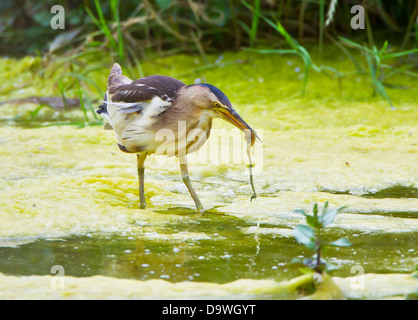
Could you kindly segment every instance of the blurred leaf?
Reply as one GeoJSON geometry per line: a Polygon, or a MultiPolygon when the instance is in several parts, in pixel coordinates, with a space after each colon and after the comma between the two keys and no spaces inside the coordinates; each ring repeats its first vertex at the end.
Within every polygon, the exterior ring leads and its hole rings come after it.
{"type": "Polygon", "coordinates": [[[70,44],[77,35],[80,32],[81,28],[75,28],[77,29],[62,32],[53,39],[49,44],[49,52],[51,53],[57,49],[69,44],[70,44]]]}
{"type": "Polygon", "coordinates": [[[117,48],[117,46],[111,32],[108,27],[106,21],[105,21],[102,9],[98,0],[94,0],[96,9],[99,19],[97,19],[88,7],[85,8],[87,12],[90,17],[100,30],[101,30],[108,40],[113,48],[117,48]]]}
{"type": "Polygon", "coordinates": [[[296,209],[295,208],[294,213],[299,213],[305,216],[307,215],[305,211],[301,209],[296,209]]]}
{"type": "Polygon", "coordinates": [[[302,259],[298,258],[293,258],[295,259],[292,259],[289,265],[289,267],[293,269],[297,269],[301,272],[305,274],[314,272],[314,268],[316,263],[313,259],[309,258],[302,259]]]}
{"type": "Polygon", "coordinates": [[[339,207],[341,208],[333,209],[328,209],[321,215],[319,219],[320,221],[323,225],[325,227],[332,223],[334,220],[336,216],[341,210],[345,208],[346,207],[339,207]]]}
{"type": "Polygon", "coordinates": [[[307,248],[311,249],[315,249],[316,245],[314,238],[315,236],[314,234],[314,230],[308,226],[302,225],[297,225],[294,230],[294,235],[297,241],[300,243],[304,244],[307,248]]]}
{"type": "Polygon", "coordinates": [[[45,27],[49,27],[50,29],[50,22],[53,15],[51,14],[49,10],[40,10],[32,15],[32,17],[40,26],[45,27]]]}
{"type": "Polygon", "coordinates": [[[393,106],[392,102],[387,93],[383,85],[380,81],[376,81],[375,84],[375,88],[376,92],[384,98],[388,102],[391,107],[393,107],[393,106]]]}
{"type": "Polygon", "coordinates": [[[299,52],[299,54],[308,66],[313,68],[315,71],[320,72],[320,70],[312,60],[308,51],[302,46],[298,45],[297,49],[299,52]]]}
{"type": "Polygon", "coordinates": [[[323,206],[322,214],[325,213],[328,207],[329,203],[328,201],[325,201],[324,208],[323,206]]]}
{"type": "Polygon", "coordinates": [[[382,59],[394,58],[402,56],[407,55],[418,52],[418,48],[416,49],[411,50],[395,53],[387,54],[383,55],[382,59]]]}
{"type": "Polygon", "coordinates": [[[316,202],[313,207],[313,213],[314,217],[317,217],[318,213],[318,206],[316,202]]]}
{"type": "Polygon", "coordinates": [[[303,274],[309,274],[314,272],[314,270],[308,267],[301,267],[297,269],[303,274]]]}
{"type": "Polygon", "coordinates": [[[78,78],[77,80],[77,87],[80,101],[80,105],[82,109],[84,116],[86,124],[87,123],[89,122],[89,118],[88,117],[86,108],[84,102],[82,89],[78,78]]]}
{"type": "Polygon", "coordinates": [[[386,49],[388,45],[388,41],[386,40],[383,46],[382,47],[382,48],[379,53],[381,56],[383,53],[386,49]]]}
{"type": "Polygon", "coordinates": [[[250,31],[249,27],[241,20],[239,20],[237,21],[240,26],[245,30],[248,35],[252,32],[250,31]]]}
{"type": "Polygon", "coordinates": [[[306,221],[308,225],[315,229],[320,229],[324,227],[324,225],[319,221],[318,217],[310,216],[311,215],[306,215],[306,221]]]}
{"type": "Polygon", "coordinates": [[[171,4],[172,0],[156,0],[156,2],[160,9],[164,10],[168,8],[171,4]]]}
{"type": "Polygon", "coordinates": [[[349,46],[360,49],[361,50],[368,52],[374,55],[374,54],[373,50],[371,50],[365,46],[363,46],[355,42],[342,37],[338,37],[342,42],[349,46]]]}
{"type": "Polygon", "coordinates": [[[341,238],[332,242],[328,243],[328,245],[338,247],[346,247],[351,246],[351,244],[348,240],[344,238],[341,238]]]}
{"type": "Polygon", "coordinates": [[[8,9],[12,7],[13,6],[14,0],[2,0],[0,3],[0,10],[3,11],[8,9]]]}
{"type": "Polygon", "coordinates": [[[244,46],[243,50],[248,51],[260,53],[264,53],[268,54],[272,53],[283,54],[298,54],[298,52],[297,50],[289,49],[261,49],[245,48],[244,46]]]}
{"type": "Polygon", "coordinates": [[[293,269],[297,269],[306,267],[302,259],[298,258],[293,258],[290,262],[288,266],[289,266],[289,268],[293,269]]]}
{"type": "Polygon", "coordinates": [[[329,273],[333,271],[338,269],[338,266],[329,262],[326,262],[324,263],[325,271],[329,273]]]}
{"type": "Polygon", "coordinates": [[[120,24],[119,11],[119,4],[120,6],[119,0],[112,0],[110,4],[111,8],[112,16],[117,26],[118,42],[118,47],[117,47],[119,58],[121,59],[121,63],[125,61],[125,54],[123,37],[121,28],[120,24]]]}
{"type": "Polygon", "coordinates": [[[259,17],[260,13],[260,0],[254,0],[255,9],[253,12],[253,13],[251,28],[249,36],[250,34],[250,47],[253,47],[256,37],[258,28],[259,17]]]}

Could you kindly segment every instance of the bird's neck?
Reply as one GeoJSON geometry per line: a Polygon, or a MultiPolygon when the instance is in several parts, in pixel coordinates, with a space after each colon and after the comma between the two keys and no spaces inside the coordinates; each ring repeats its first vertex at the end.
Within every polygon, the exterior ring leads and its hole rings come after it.
{"type": "Polygon", "coordinates": [[[208,123],[211,119],[213,117],[208,110],[196,106],[186,97],[180,96],[175,99],[172,103],[169,109],[161,115],[161,119],[158,122],[158,126],[162,128],[169,129],[177,128],[180,124],[185,123],[187,124],[187,131],[188,131],[194,128],[200,123],[208,123]]]}

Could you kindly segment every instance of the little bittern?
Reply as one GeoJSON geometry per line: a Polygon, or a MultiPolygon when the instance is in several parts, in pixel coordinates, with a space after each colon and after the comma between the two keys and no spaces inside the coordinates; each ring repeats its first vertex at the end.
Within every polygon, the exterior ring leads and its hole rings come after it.
{"type": "Polygon", "coordinates": [[[245,132],[250,144],[253,145],[257,136],[255,132],[237,113],[224,93],[213,85],[203,83],[187,85],[176,79],[167,76],[155,75],[144,77],[133,81],[122,74],[122,70],[119,64],[115,63],[108,77],[107,88],[103,103],[96,112],[104,118],[105,128],[114,130],[120,151],[137,154],[137,165],[139,181],[139,189],[140,207],[145,209],[144,180],[144,161],[149,154],[164,154],[168,156],[178,156],[182,177],[195,203],[197,211],[203,212],[203,207],[190,181],[186,158],[187,154],[197,150],[203,145],[210,133],[213,118],[222,118],[245,132]]]}

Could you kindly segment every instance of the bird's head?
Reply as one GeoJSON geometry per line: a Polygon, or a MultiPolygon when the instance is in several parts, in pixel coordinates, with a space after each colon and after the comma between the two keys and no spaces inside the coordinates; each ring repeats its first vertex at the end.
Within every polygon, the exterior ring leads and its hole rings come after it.
{"type": "Polygon", "coordinates": [[[195,84],[184,87],[182,94],[186,96],[191,103],[197,107],[208,110],[214,118],[221,118],[232,124],[249,135],[251,135],[251,147],[254,143],[256,138],[261,141],[254,130],[244,121],[231,105],[231,103],[225,94],[219,89],[211,84],[199,83],[200,84],[195,84]]]}

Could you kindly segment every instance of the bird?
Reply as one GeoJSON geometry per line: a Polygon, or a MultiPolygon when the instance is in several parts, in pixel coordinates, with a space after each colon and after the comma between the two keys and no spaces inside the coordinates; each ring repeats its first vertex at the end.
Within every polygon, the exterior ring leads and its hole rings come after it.
{"type": "Polygon", "coordinates": [[[145,165],[146,157],[152,154],[178,157],[182,178],[195,204],[197,212],[204,213],[204,208],[191,183],[187,162],[187,155],[199,149],[206,141],[210,134],[213,119],[218,118],[225,120],[243,131],[249,145],[252,146],[258,137],[256,133],[240,116],[235,110],[226,95],[219,89],[213,85],[205,83],[200,83],[188,85],[177,79],[162,75],[152,75],[133,80],[122,74],[122,68],[118,63],[114,63],[107,80],[107,88],[103,102],[96,111],[103,119],[105,129],[114,131],[119,149],[123,152],[137,154],[137,167],[139,187],[139,207],[143,210],[146,206],[144,185],[145,165]]]}

